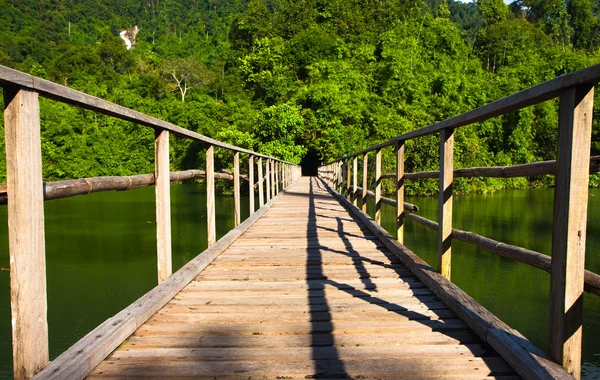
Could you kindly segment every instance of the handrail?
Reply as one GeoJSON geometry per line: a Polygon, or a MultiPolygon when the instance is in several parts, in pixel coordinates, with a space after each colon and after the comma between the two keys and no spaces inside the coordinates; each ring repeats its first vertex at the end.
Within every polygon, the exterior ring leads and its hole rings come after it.
{"type": "Polygon", "coordinates": [[[169,131],[179,136],[201,141],[207,144],[234,151],[290,164],[294,164],[274,157],[262,154],[243,148],[225,143],[219,141],[162,120],[79,91],[67,87],[53,82],[0,65],[0,87],[9,87],[14,86],[33,90],[44,97],[90,110],[103,114],[156,129],[169,131]]]}
{"type": "MultiPolygon", "coordinates": [[[[0,203],[8,203],[9,242],[11,279],[11,306],[13,341],[13,369],[15,379],[29,379],[46,365],[49,359],[47,313],[44,221],[44,198],[53,199],[111,189],[127,190],[133,187],[155,185],[156,211],[158,287],[153,294],[169,294],[173,287],[183,286],[181,282],[190,276],[178,276],[178,281],[169,281],[172,276],[170,197],[170,184],[173,179],[206,177],[208,246],[223,249],[266,210],[281,191],[297,181],[301,174],[299,166],[277,158],[221,142],[162,120],[46,80],[5,67],[0,65],[0,85],[4,91],[5,111],[4,109],[7,167],[7,185],[0,187],[0,203]],[[155,173],[124,177],[107,177],[44,183],[42,177],[41,142],[39,95],[155,129],[155,173]],[[216,242],[215,179],[225,176],[214,172],[214,146],[233,151],[234,173],[224,175],[233,180],[235,232],[216,242]],[[176,173],[170,173],[169,154],[169,133],[206,143],[206,171],[194,170],[176,173]],[[250,217],[243,224],[240,217],[240,153],[248,154],[248,172],[250,204],[250,217]],[[254,208],[254,157],[258,158],[258,183],[260,203],[259,211],[254,208]],[[266,170],[266,187],[262,176],[263,159],[266,170]],[[263,200],[263,189],[267,196],[267,205],[263,200]],[[94,189],[94,184],[103,187],[94,189]]],[[[74,353],[88,366],[96,362],[105,350],[109,352],[122,342],[117,339],[136,322],[152,314],[147,314],[149,300],[145,300],[142,305],[131,305],[135,311],[141,306],[145,312],[133,319],[129,316],[108,337],[102,334],[82,339],[96,342],[99,346],[74,353]]],[[[154,299],[152,306],[166,298],[149,296],[154,299]]],[[[196,262],[207,264],[206,257],[196,262]]],[[[185,266],[187,272],[196,270],[185,266]]]]}
{"type": "Polygon", "coordinates": [[[371,194],[367,188],[368,180],[368,158],[370,152],[375,151],[374,195],[375,201],[375,223],[380,224],[382,202],[396,205],[396,234],[398,243],[403,244],[404,220],[408,218],[433,228],[434,222],[413,214],[407,214],[404,205],[404,181],[439,177],[438,208],[438,222],[434,224],[438,234],[438,269],[442,276],[450,280],[451,268],[451,241],[458,239],[503,256],[513,258],[551,273],[549,356],[577,379],[580,375],[583,309],[581,305],[584,287],[598,295],[599,276],[585,270],[585,239],[589,173],[599,171],[600,157],[590,157],[594,87],[600,80],[600,65],[595,65],[526,89],[465,113],[395,137],[387,141],[335,159],[319,168],[319,175],[330,185],[356,204],[357,197],[357,176],[351,179],[350,170],[357,174],[358,156],[363,155],[362,211],[366,213],[366,200],[371,194]],[[521,177],[555,173],[556,179],[552,236],[552,256],[540,260],[541,254],[513,246],[506,249],[498,249],[500,243],[473,233],[452,228],[453,182],[455,177],[521,177]],[[557,160],[525,164],[509,167],[498,167],[454,169],[454,129],[486,120],[558,97],[560,101],[557,160]],[[429,135],[439,132],[439,171],[405,174],[404,169],[404,157],[405,141],[429,135]],[[381,174],[382,148],[395,146],[396,174],[381,174]],[[395,200],[384,200],[380,193],[383,178],[394,178],[396,183],[395,200]],[[514,255],[519,248],[524,255],[514,255]]]}
{"type": "Polygon", "coordinates": [[[374,145],[354,153],[348,154],[327,163],[326,165],[350,158],[359,156],[369,152],[392,146],[399,142],[426,136],[450,128],[456,128],[487,120],[500,115],[511,112],[555,98],[563,91],[571,87],[589,84],[594,85],[600,81],[600,63],[556,78],[518,92],[457,116],[397,136],[385,142],[374,145]]]}

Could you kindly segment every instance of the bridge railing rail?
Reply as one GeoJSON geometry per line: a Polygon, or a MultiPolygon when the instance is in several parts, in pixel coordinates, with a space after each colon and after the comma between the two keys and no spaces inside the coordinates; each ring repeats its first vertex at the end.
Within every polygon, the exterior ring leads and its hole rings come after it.
{"type": "Polygon", "coordinates": [[[368,197],[375,198],[374,222],[381,224],[381,203],[396,205],[396,239],[403,244],[405,219],[414,220],[438,232],[438,269],[440,274],[449,280],[451,276],[451,239],[461,240],[508,258],[518,260],[551,273],[549,340],[549,357],[578,379],[580,375],[583,305],[583,289],[600,296],[600,275],[584,270],[589,172],[599,172],[600,157],[590,157],[594,87],[600,80],[600,64],[553,79],[529,88],[465,113],[395,137],[387,141],[339,158],[319,168],[319,174],[356,206],[358,199],[362,199],[362,211],[366,213],[368,197]],[[556,176],[554,202],[551,257],[527,249],[506,244],[470,232],[452,229],[452,204],[453,182],[455,177],[497,177],[501,178],[533,176],[551,174],[556,176]],[[559,115],[557,160],[506,167],[494,167],[454,169],[454,130],[555,98],[560,98],[559,115]],[[438,223],[406,211],[411,211],[404,202],[404,181],[434,178],[439,178],[438,223]],[[440,170],[435,172],[405,173],[405,142],[433,134],[439,135],[439,160],[440,170]],[[382,174],[382,148],[395,147],[396,173],[382,174]],[[393,199],[382,197],[381,186],[383,179],[394,179],[396,184],[393,199]],[[374,193],[368,190],[368,162],[370,152],[374,152],[374,193]],[[362,156],[362,188],[358,187],[358,160],[362,156]]]}
{"type": "Polygon", "coordinates": [[[53,378],[82,378],[129,335],[178,289],[191,280],[197,268],[208,265],[213,251],[221,251],[241,233],[240,194],[240,154],[248,154],[248,169],[250,217],[246,222],[246,228],[263,213],[282,190],[296,181],[302,175],[299,166],[283,160],[219,141],[162,120],[34,76],[0,66],[0,85],[3,89],[7,169],[7,186],[0,185],[0,204],[8,204],[13,362],[15,379],[29,379],[42,369],[36,377],[53,378]],[[156,188],[156,215],[158,286],[127,308],[98,327],[48,366],[49,357],[48,338],[44,223],[44,200],[108,190],[123,190],[152,185],[156,188]],[[155,173],[126,177],[99,177],[44,183],[42,177],[42,161],[39,97],[40,96],[155,129],[155,173]],[[206,178],[208,243],[209,249],[175,273],[172,273],[170,199],[170,182],[192,178],[206,178]],[[206,171],[194,170],[171,173],[169,158],[169,134],[206,143],[206,171]],[[215,178],[224,178],[233,180],[235,229],[216,243],[215,178]],[[214,173],[214,147],[233,151],[233,174],[214,173]],[[257,185],[260,209],[255,208],[255,169],[258,169],[257,185]]]}

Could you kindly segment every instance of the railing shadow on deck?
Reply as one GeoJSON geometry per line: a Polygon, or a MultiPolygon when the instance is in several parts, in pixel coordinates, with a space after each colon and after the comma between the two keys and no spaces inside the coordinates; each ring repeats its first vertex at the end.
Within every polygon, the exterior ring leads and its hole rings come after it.
{"type": "MultiPolygon", "coordinates": [[[[321,320],[321,314],[317,319],[317,314],[325,313],[330,326],[330,332],[323,331],[321,325],[317,332],[315,328],[311,333],[314,348],[323,345],[331,345],[332,356],[325,358],[320,357],[313,353],[313,359],[317,374],[316,378],[335,377],[346,378],[350,376],[345,369],[344,362],[337,353],[335,346],[334,326],[332,321],[334,317],[329,306],[327,311],[322,311],[322,304],[328,305],[326,290],[327,285],[346,293],[353,298],[406,318],[411,321],[422,323],[433,330],[460,341],[462,332],[469,331],[467,327],[455,329],[445,328],[443,319],[452,319],[458,316],[444,316],[434,308],[429,309],[439,317],[435,320],[428,316],[402,306],[397,302],[389,301],[345,283],[331,279],[323,272],[324,266],[322,252],[332,252],[353,259],[353,266],[364,288],[373,292],[378,292],[377,285],[372,278],[364,262],[392,270],[400,276],[412,277],[383,262],[362,258],[359,252],[354,248],[345,231],[340,217],[332,217],[338,222],[337,235],[343,242],[345,249],[341,250],[330,248],[320,243],[318,233],[319,229],[332,230],[318,225],[317,218],[323,216],[316,213],[315,199],[321,199],[334,200],[328,196],[320,196],[316,194],[313,187],[317,186],[320,190],[330,192],[317,178],[311,178],[309,189],[309,215],[307,227],[307,239],[318,244],[316,252],[319,271],[316,276],[314,272],[309,273],[308,268],[315,268],[314,261],[308,258],[314,251],[307,251],[307,271],[308,298],[312,320],[321,320]],[[319,303],[315,302],[317,298],[322,298],[323,302],[319,303]],[[317,337],[321,338],[318,346],[316,342],[317,337]],[[318,277],[310,282],[309,277],[318,277]],[[329,372],[320,372],[326,368],[329,372]]],[[[410,296],[422,302],[424,306],[431,305],[435,296],[422,296],[417,293],[410,296]]],[[[380,252],[386,255],[392,264],[401,262],[383,247],[380,252]]],[[[348,214],[353,222],[359,226],[360,222],[348,214]]],[[[502,373],[489,373],[488,376],[502,375],[502,373]]],[[[480,357],[485,361],[486,352],[480,357]]]]}

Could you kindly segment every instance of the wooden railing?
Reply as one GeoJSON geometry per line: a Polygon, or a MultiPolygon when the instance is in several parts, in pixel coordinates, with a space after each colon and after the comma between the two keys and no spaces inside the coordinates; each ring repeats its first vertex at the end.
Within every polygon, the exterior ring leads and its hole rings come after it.
{"type": "MultiPolygon", "coordinates": [[[[180,270],[176,280],[172,278],[170,203],[170,181],[206,177],[208,242],[209,247],[216,243],[215,197],[215,178],[233,179],[234,193],[234,218],[236,227],[240,226],[240,154],[248,154],[248,176],[251,220],[256,212],[254,202],[254,168],[258,165],[259,212],[265,209],[265,195],[268,202],[282,190],[297,180],[301,175],[299,166],[282,160],[215,140],[164,121],[45,80],[24,73],[0,66],[0,85],[4,90],[4,110],[7,168],[7,186],[0,188],[0,204],[8,203],[13,359],[15,379],[29,379],[49,362],[48,338],[44,225],[44,200],[108,190],[126,190],[136,187],[156,185],[157,264],[159,286],[126,309],[97,328],[66,353],[53,362],[53,367],[45,372],[45,377],[64,378],[82,377],[100,356],[99,352],[109,352],[122,342],[118,337],[133,333],[132,328],[152,315],[151,311],[189,279],[195,270],[192,265],[200,266],[207,261],[201,256],[180,270]],[[42,179],[42,167],[39,95],[155,129],[155,173],[129,177],[108,177],[44,183],[42,179]],[[171,174],[169,166],[169,133],[206,143],[206,172],[195,170],[171,174]],[[234,151],[233,174],[214,173],[214,147],[234,151]],[[83,365],[74,365],[76,357],[83,365]],[[266,178],[262,174],[265,166],[266,178]]],[[[225,247],[241,231],[234,231],[223,238],[225,247]]]]}
{"type": "Polygon", "coordinates": [[[576,378],[580,378],[583,289],[600,296],[600,276],[585,270],[586,223],[589,173],[599,171],[599,157],[590,157],[594,85],[600,81],[600,65],[595,65],[527,89],[455,117],[398,136],[385,142],[342,157],[320,167],[318,175],[355,204],[358,197],[357,176],[358,157],[363,156],[362,212],[366,212],[368,194],[368,156],[373,151],[375,155],[374,191],[375,205],[374,221],[380,225],[382,204],[381,185],[383,179],[390,178],[396,181],[395,201],[388,200],[396,206],[396,235],[398,243],[403,243],[405,218],[413,220],[438,231],[438,272],[449,280],[451,276],[451,239],[462,240],[489,251],[551,272],[549,342],[548,355],[576,378]],[[552,256],[509,245],[472,233],[452,228],[452,186],[454,177],[500,177],[534,176],[544,174],[556,174],[552,236],[552,256]],[[558,160],[507,167],[453,169],[454,129],[482,121],[540,103],[553,98],[560,98],[558,145],[558,160]],[[404,203],[404,184],[406,180],[418,180],[425,178],[439,178],[438,223],[407,212],[404,203]],[[439,171],[405,174],[404,169],[404,147],[406,141],[433,134],[439,134],[439,171]],[[381,174],[382,149],[394,146],[396,157],[396,173],[381,174]]]}

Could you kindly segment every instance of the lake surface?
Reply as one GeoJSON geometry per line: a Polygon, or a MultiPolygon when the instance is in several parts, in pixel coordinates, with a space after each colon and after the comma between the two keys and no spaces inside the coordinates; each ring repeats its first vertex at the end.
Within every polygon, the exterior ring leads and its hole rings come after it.
{"type": "MultiPolygon", "coordinates": [[[[55,357],[99,324],[125,307],[157,284],[155,232],[154,188],[143,188],[122,192],[106,192],[46,202],[45,213],[48,296],[48,316],[51,358],[55,357]]],[[[453,241],[452,280],[459,286],[512,327],[520,331],[537,345],[545,349],[547,343],[549,276],[546,272],[477,249],[465,243],[453,241]]],[[[546,253],[550,252],[553,189],[501,191],[490,195],[471,195],[454,198],[454,227],[472,231],[497,240],[546,253]]],[[[204,185],[171,185],[172,213],[173,271],[178,269],[206,248],[206,199],[204,185]]],[[[584,303],[584,379],[600,378],[600,297],[585,294],[584,303]]],[[[9,285],[9,271],[1,270],[0,275],[0,378],[12,378],[12,368],[9,285]]],[[[592,188],[589,201],[587,269],[600,273],[600,190],[592,188]]],[[[435,266],[437,261],[436,233],[408,220],[405,230],[405,245],[435,266]]],[[[221,237],[233,227],[233,197],[216,196],[217,237],[221,237]]],[[[0,268],[9,268],[6,214],[6,206],[0,206],[0,268]]],[[[437,199],[432,197],[410,197],[406,200],[419,206],[419,214],[433,220],[437,219],[437,199]]],[[[394,210],[384,204],[382,219],[384,227],[393,232],[394,210]]],[[[248,216],[248,197],[242,197],[242,220],[248,216]]]]}

